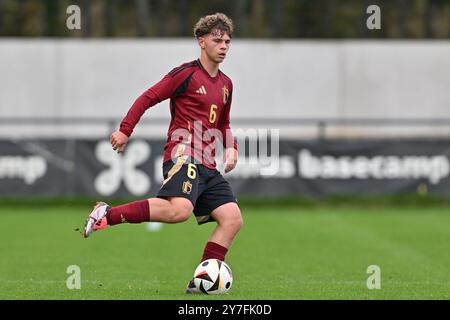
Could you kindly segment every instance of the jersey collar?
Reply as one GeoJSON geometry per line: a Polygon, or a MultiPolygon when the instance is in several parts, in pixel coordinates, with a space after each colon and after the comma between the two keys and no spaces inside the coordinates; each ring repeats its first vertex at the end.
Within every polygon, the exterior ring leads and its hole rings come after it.
{"type": "Polygon", "coordinates": [[[221,74],[221,72],[219,68],[217,75],[214,77],[211,76],[208,72],[203,66],[200,61],[200,59],[197,59],[197,62],[200,68],[210,80],[214,82],[218,80],[219,78],[220,72],[221,74]]]}

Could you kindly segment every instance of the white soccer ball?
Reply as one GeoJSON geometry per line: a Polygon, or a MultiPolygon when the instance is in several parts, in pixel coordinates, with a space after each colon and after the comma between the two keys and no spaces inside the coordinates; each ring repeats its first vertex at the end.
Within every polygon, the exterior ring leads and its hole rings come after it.
{"type": "Polygon", "coordinates": [[[230,289],[232,285],[233,279],[232,272],[229,266],[224,262],[217,259],[208,259],[199,264],[194,273],[194,282],[197,289],[202,292],[208,294],[222,294],[227,293],[230,289]]]}

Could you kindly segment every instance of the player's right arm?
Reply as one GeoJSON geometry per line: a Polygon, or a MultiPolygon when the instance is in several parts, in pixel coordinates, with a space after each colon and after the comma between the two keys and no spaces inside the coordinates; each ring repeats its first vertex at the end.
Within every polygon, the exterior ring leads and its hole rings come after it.
{"type": "Polygon", "coordinates": [[[147,109],[171,97],[177,89],[189,75],[191,71],[189,68],[184,68],[180,67],[174,69],[166,75],[163,79],[147,90],[137,98],[123,119],[118,130],[112,133],[110,138],[110,142],[114,150],[121,154],[124,151],[130,137],[135,127],[147,109]]]}

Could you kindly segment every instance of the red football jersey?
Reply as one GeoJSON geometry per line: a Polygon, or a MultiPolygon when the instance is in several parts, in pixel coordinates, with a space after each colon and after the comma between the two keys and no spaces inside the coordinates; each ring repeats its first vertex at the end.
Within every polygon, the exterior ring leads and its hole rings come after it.
{"type": "Polygon", "coordinates": [[[222,139],[223,146],[237,148],[237,142],[231,133],[229,116],[232,98],[232,81],[224,74],[220,70],[215,77],[211,77],[201,64],[199,58],[197,60],[183,64],[169,72],[162,80],[144,92],[133,104],[120,125],[120,131],[129,136],[145,111],[152,106],[164,100],[170,98],[171,119],[168,134],[168,138],[164,150],[164,162],[180,155],[190,155],[198,162],[210,168],[215,168],[215,142],[217,138],[222,139]]]}

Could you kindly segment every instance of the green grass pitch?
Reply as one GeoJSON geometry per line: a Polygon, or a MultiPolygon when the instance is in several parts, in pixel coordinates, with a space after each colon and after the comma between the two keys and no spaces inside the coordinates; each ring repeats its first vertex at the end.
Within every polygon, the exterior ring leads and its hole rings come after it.
{"type": "Polygon", "coordinates": [[[204,244],[215,224],[197,226],[193,217],[185,223],[174,225],[164,225],[158,232],[149,232],[147,224],[121,225],[94,233],[92,237],[84,239],[74,229],[81,226],[91,207],[79,205],[75,206],[54,205],[26,206],[0,205],[0,299],[450,299],[450,207],[401,207],[367,208],[363,206],[331,207],[243,207],[244,226],[229,253],[226,260],[234,272],[234,281],[230,294],[219,296],[186,296],[184,289],[201,257],[204,244]],[[81,268],[81,289],[70,290],[66,287],[67,267],[75,264],[81,268]],[[366,285],[368,265],[378,265],[381,269],[381,289],[369,290],[366,285]]]}

